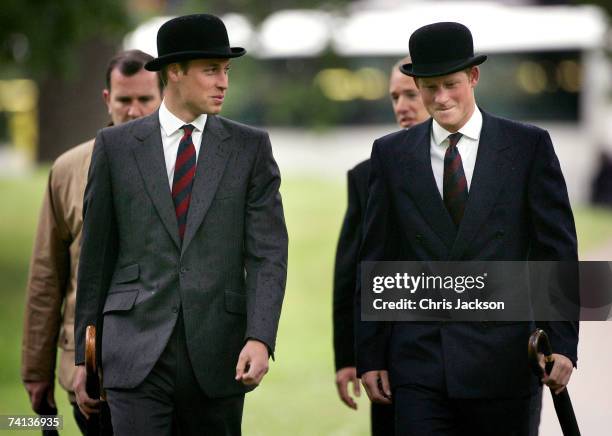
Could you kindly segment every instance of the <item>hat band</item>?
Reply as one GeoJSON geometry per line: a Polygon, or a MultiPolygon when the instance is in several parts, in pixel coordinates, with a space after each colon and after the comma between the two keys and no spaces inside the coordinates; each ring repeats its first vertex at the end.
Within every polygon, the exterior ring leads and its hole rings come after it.
{"type": "Polygon", "coordinates": [[[417,63],[413,61],[413,72],[417,73],[422,72],[427,73],[433,71],[445,70],[452,67],[456,65],[460,65],[474,59],[473,55],[472,57],[450,60],[441,62],[417,64],[417,63]]]}

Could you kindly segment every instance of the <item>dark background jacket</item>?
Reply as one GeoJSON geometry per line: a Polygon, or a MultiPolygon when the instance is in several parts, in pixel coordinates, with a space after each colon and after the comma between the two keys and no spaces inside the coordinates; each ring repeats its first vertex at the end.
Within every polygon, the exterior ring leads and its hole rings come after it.
{"type": "Polygon", "coordinates": [[[336,371],[344,367],[355,366],[354,305],[359,250],[363,234],[363,221],[366,210],[370,169],[370,163],[369,159],[360,163],[347,173],[348,189],[348,204],[337,245],[334,274],[333,301],[333,320],[335,365],[336,371]]]}
{"type": "MultiPolygon", "coordinates": [[[[464,216],[457,230],[444,205],[432,172],[430,154],[431,120],[406,130],[388,135],[375,141],[371,159],[372,166],[361,260],[457,261],[464,260],[577,260],[577,246],[574,221],[563,176],[548,133],[540,128],[495,117],[483,111],[483,122],[474,174],[464,216]]],[[[446,392],[450,397],[469,398],[507,398],[527,395],[538,390],[538,379],[530,373],[527,358],[527,341],[535,323],[393,323],[357,322],[357,367],[359,376],[368,370],[389,369],[392,385],[415,384],[446,392]]],[[[539,323],[549,333],[554,351],[567,356],[575,363],[577,358],[578,324],[574,322],[539,323]]],[[[358,293],[357,316],[360,302],[358,293]]]]}
{"type": "Polygon", "coordinates": [[[97,136],[85,195],[83,239],[79,271],[75,331],[77,365],[84,360],[84,333],[87,325],[96,324],[102,328],[101,355],[105,388],[134,388],[146,377],[164,349],[182,309],[189,355],[196,377],[204,392],[211,397],[227,396],[245,392],[247,388],[233,379],[239,353],[248,337],[262,341],[273,351],[286,280],[288,240],[279,190],[280,178],[267,133],[210,114],[203,133],[184,239],[181,243],[164,159],[158,113],[123,125],[101,130],[97,136]]]}

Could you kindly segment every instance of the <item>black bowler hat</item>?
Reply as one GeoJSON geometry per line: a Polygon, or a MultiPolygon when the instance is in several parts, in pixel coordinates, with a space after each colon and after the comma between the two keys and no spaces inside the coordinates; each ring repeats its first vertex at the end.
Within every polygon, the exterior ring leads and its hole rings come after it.
{"type": "Polygon", "coordinates": [[[474,56],[472,33],[466,26],[455,22],[440,22],[424,26],[416,30],[411,36],[409,42],[409,49],[412,63],[400,65],[400,72],[413,77],[434,77],[453,73],[469,67],[481,64],[488,58],[484,55],[474,56]]]}
{"type": "Polygon", "coordinates": [[[218,17],[208,14],[194,14],[174,18],[168,21],[161,26],[157,34],[157,41],[158,57],[144,65],[148,71],[159,71],[164,65],[193,59],[210,58],[232,58],[244,55],[247,51],[241,47],[230,47],[226,28],[223,22],[218,17]]]}

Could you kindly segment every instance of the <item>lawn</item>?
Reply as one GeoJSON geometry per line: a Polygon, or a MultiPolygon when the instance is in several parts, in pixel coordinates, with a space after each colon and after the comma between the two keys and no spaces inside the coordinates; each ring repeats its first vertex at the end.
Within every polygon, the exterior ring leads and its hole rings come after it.
{"type": "MultiPolygon", "coordinates": [[[[368,431],[367,401],[362,398],[359,412],[351,411],[340,403],[335,393],[331,331],[331,291],[333,260],[336,240],[346,202],[343,179],[331,180],[302,177],[286,177],[282,189],[290,240],[289,277],[277,344],[276,360],[261,387],[247,397],[243,427],[245,436],[367,435],[368,431]]],[[[25,282],[34,231],[48,169],[43,168],[26,178],[0,181],[0,282],[4,304],[0,305],[0,391],[0,414],[30,414],[29,404],[19,376],[20,350],[25,282]]],[[[600,209],[577,209],[576,216],[581,251],[592,248],[599,242],[612,240],[612,212],[600,209]]],[[[62,414],[70,415],[65,396],[58,385],[55,394],[62,414]]],[[[71,418],[65,415],[65,435],[78,435],[71,418]]]]}

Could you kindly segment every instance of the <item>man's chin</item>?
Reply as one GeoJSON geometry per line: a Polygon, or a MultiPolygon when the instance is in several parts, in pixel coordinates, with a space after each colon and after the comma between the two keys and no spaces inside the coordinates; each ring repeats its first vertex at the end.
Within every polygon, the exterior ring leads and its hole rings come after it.
{"type": "Polygon", "coordinates": [[[447,128],[446,126],[452,126],[456,124],[455,116],[454,118],[451,113],[444,111],[446,112],[437,112],[434,116],[434,118],[442,127],[447,128]]]}

